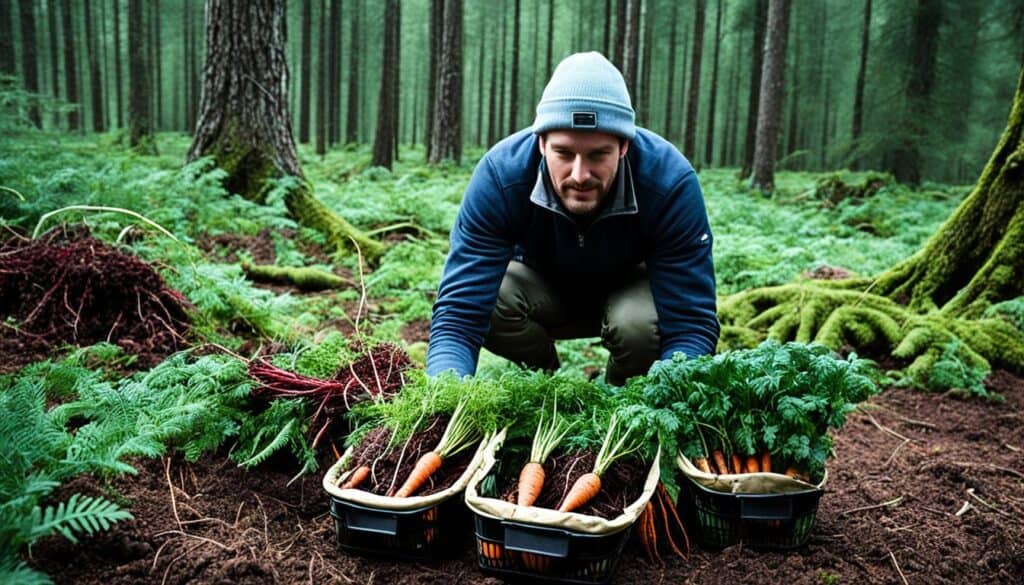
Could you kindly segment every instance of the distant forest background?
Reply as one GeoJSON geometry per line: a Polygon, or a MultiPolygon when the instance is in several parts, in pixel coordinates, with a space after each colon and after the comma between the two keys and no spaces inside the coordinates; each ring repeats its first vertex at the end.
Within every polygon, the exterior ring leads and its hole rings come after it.
{"type": "MultiPolygon", "coordinates": [[[[638,123],[671,139],[696,166],[749,168],[753,152],[768,0],[500,0],[466,3],[450,0],[294,0],[287,2],[287,91],[295,139],[323,150],[345,144],[373,142],[385,107],[398,144],[428,144],[441,50],[457,41],[461,126],[454,158],[466,147],[486,147],[532,122],[534,107],[555,64],[570,52],[602,51],[622,69],[632,92],[638,123]]],[[[791,3],[785,48],[784,93],[776,159],[779,169],[824,170],[842,167],[889,171],[902,181],[971,182],[977,177],[1002,129],[1024,59],[1024,0],[805,0],[791,3]]],[[[197,123],[205,53],[204,2],[197,0],[0,0],[0,73],[16,76],[27,91],[58,99],[65,106],[24,112],[40,128],[99,133],[127,126],[130,54],[141,60],[154,130],[192,133],[197,123]],[[134,4],[136,17],[129,20],[129,4],[134,4]]]]}

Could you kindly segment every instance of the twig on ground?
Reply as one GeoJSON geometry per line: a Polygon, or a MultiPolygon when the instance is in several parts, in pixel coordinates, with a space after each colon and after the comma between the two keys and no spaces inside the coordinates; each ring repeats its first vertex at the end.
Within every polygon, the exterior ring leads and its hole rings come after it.
{"type": "Polygon", "coordinates": [[[888,467],[897,454],[899,450],[910,442],[909,439],[903,441],[894,449],[889,457],[884,464],[883,467],[888,467]]]}
{"type": "Polygon", "coordinates": [[[1002,515],[1007,517],[1012,516],[1005,511],[1000,509],[984,500],[979,496],[975,494],[975,488],[969,488],[965,491],[969,496],[975,499],[979,502],[996,512],[1002,515]]]}
{"type": "Polygon", "coordinates": [[[894,506],[900,504],[904,497],[902,495],[894,499],[874,505],[863,506],[854,508],[839,513],[840,517],[841,516],[856,512],[859,512],[889,506],[894,506]]]}
{"type": "Polygon", "coordinates": [[[882,425],[868,412],[858,406],[858,410],[860,410],[876,428],[895,437],[910,442],[915,441],[889,428],[882,425]]]}
{"type": "Polygon", "coordinates": [[[1022,473],[1013,469],[989,463],[976,463],[970,462],[952,461],[951,464],[963,467],[972,468],[987,468],[1007,473],[1015,476],[1024,480],[1024,473],[1022,473]]]}
{"type": "Polygon", "coordinates": [[[908,581],[906,577],[900,568],[898,563],[894,555],[890,549],[889,555],[894,567],[901,578],[904,584],[905,585],[909,585],[908,581]]]}
{"type": "Polygon", "coordinates": [[[961,516],[974,507],[968,500],[965,500],[963,504],[959,510],[953,515],[959,517],[961,516]]]}
{"type": "Polygon", "coordinates": [[[208,538],[188,533],[181,530],[168,530],[156,533],[152,536],[158,537],[170,534],[176,534],[183,537],[197,540],[215,545],[224,550],[231,550],[229,547],[215,540],[208,538]]]}
{"type": "Polygon", "coordinates": [[[165,585],[169,572],[174,563],[181,558],[192,553],[204,544],[201,542],[182,553],[172,559],[168,564],[165,570],[161,581],[161,585],[165,585]]]}
{"type": "Polygon", "coordinates": [[[172,511],[177,525],[178,525],[179,531],[182,527],[182,523],[178,512],[176,500],[174,493],[174,487],[171,481],[169,473],[170,465],[170,458],[164,458],[164,470],[170,494],[172,511]]]}

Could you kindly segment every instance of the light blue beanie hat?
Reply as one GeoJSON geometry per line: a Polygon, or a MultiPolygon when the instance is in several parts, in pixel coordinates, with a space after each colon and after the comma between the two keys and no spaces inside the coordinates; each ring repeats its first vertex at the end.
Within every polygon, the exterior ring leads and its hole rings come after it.
{"type": "Polygon", "coordinates": [[[552,130],[570,129],[595,130],[632,139],[636,133],[635,114],[623,76],[615,66],[597,51],[570,55],[559,63],[544,91],[536,110],[536,117],[531,130],[537,135],[552,130]]]}

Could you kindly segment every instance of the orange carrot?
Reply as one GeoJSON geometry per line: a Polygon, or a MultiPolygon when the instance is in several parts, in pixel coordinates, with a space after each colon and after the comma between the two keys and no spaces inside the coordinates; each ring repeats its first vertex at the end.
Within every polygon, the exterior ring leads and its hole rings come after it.
{"type": "Polygon", "coordinates": [[[712,459],[715,464],[717,474],[729,474],[729,469],[726,460],[722,451],[720,450],[716,450],[712,452],[712,459]]]}
{"type": "Polygon", "coordinates": [[[581,476],[574,484],[564,499],[562,504],[559,508],[559,512],[569,512],[578,509],[595,497],[600,490],[601,484],[600,475],[590,472],[581,476]]]}
{"type": "Polygon", "coordinates": [[[785,472],[785,475],[797,479],[804,481],[809,481],[809,477],[798,470],[794,467],[790,465],[785,472]]]}
{"type": "Polygon", "coordinates": [[[704,457],[698,457],[694,459],[694,463],[698,469],[706,473],[712,473],[709,464],[708,459],[704,457]]]}
{"type": "Polygon", "coordinates": [[[370,476],[371,468],[366,465],[362,465],[354,470],[349,476],[349,478],[341,485],[341,489],[353,489],[357,487],[370,476]]]}
{"type": "Polygon", "coordinates": [[[747,456],[745,462],[745,473],[756,473],[760,471],[760,467],[756,456],[747,456]]]}
{"type": "Polygon", "coordinates": [[[743,473],[743,461],[740,455],[734,452],[731,456],[731,468],[733,473],[743,473]]]}
{"type": "Polygon", "coordinates": [[[760,466],[762,472],[771,472],[771,460],[769,452],[766,450],[761,453],[761,457],[760,466]]]}
{"type": "Polygon", "coordinates": [[[527,553],[519,553],[522,562],[525,567],[530,570],[537,573],[546,573],[550,567],[552,558],[547,556],[533,553],[527,553]]]}
{"type": "Polygon", "coordinates": [[[431,475],[439,469],[442,463],[442,459],[440,455],[433,450],[422,455],[404,483],[395,495],[395,497],[403,498],[411,496],[414,492],[424,485],[431,475]]]}
{"type": "Polygon", "coordinates": [[[517,500],[517,505],[524,506],[529,506],[533,504],[539,496],[545,480],[545,472],[542,465],[536,462],[528,462],[522,469],[519,478],[519,484],[517,500]]]}

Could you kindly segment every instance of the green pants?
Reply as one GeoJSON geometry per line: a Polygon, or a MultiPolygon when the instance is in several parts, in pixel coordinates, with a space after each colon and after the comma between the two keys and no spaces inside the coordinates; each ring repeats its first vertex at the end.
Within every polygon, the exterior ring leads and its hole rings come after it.
{"type": "Polygon", "coordinates": [[[610,353],[605,378],[611,384],[622,385],[628,377],[645,374],[660,354],[660,340],[657,315],[646,274],[639,270],[636,279],[618,288],[603,292],[588,292],[586,297],[573,297],[552,287],[535,271],[522,263],[513,261],[509,265],[500,287],[497,303],[490,320],[490,329],[484,345],[491,352],[531,368],[554,370],[560,365],[553,340],[600,336],[603,345],[610,353]]]}

